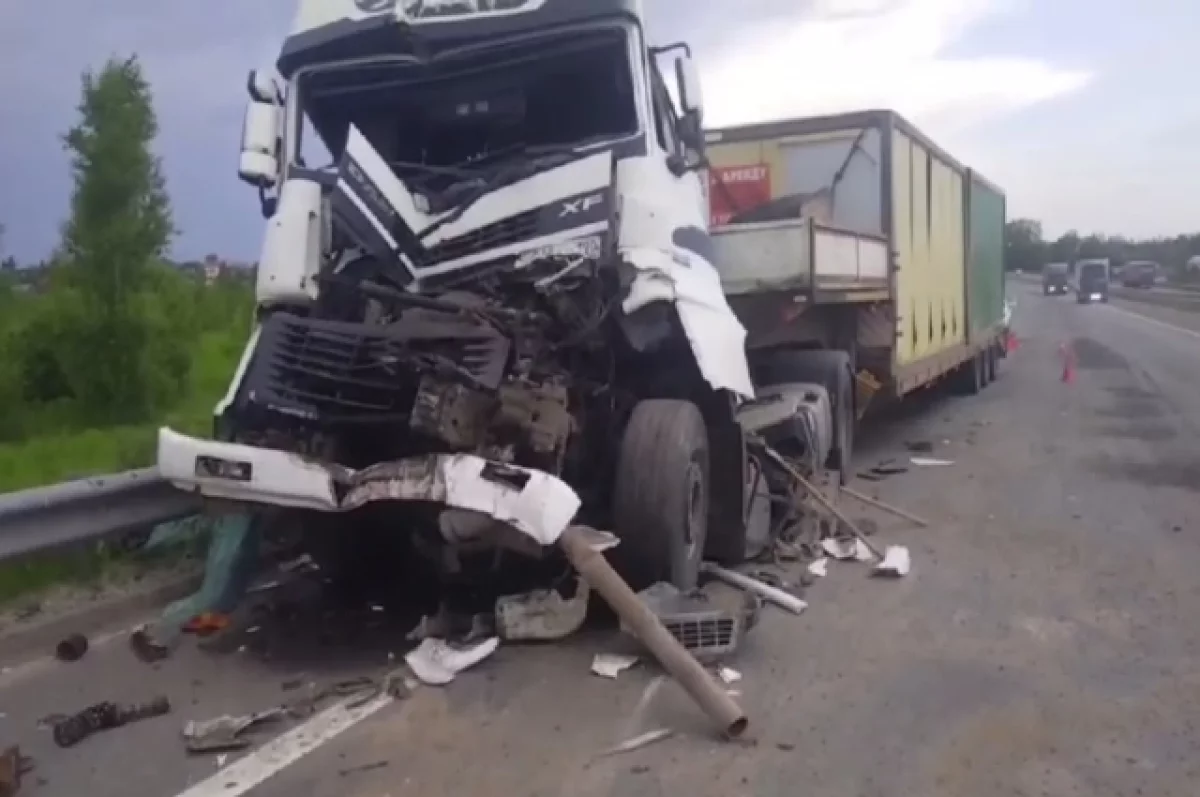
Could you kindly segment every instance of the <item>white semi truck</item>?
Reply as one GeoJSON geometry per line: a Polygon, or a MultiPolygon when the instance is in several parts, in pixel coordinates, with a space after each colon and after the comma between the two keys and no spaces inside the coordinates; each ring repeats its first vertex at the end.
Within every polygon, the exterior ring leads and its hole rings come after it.
{"type": "MultiPolygon", "coordinates": [[[[702,98],[696,66],[686,44],[654,47],[646,40],[641,0],[302,0],[273,74],[251,74],[239,174],[259,191],[266,223],[257,281],[258,318],[208,440],[161,430],[157,457],[162,474],[182,489],[253,509],[283,508],[337,540],[371,526],[407,540],[412,553],[440,569],[487,575],[513,556],[536,561],[565,525],[574,521],[613,531],[622,540],[611,556],[635,587],[663,580],[693,586],[702,557],[733,563],[762,546],[791,516],[788,481],[774,468],[770,452],[782,452],[809,474],[848,470],[856,416],[853,348],[813,350],[811,340],[747,349],[746,330],[722,290],[738,269],[716,258],[768,254],[776,271],[794,256],[794,271],[776,275],[789,293],[827,264],[845,267],[847,242],[855,259],[871,263],[876,305],[887,298],[889,250],[886,237],[839,232],[836,252],[810,255],[778,249],[797,239],[730,226],[719,242],[710,230],[702,98]]],[[[829,234],[797,217],[805,242],[829,234]]],[[[855,272],[844,272],[839,287],[853,291],[855,272]]]]}

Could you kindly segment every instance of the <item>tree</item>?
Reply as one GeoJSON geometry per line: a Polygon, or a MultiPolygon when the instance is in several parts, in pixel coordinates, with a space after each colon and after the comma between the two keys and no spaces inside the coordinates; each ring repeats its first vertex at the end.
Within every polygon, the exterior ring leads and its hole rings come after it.
{"type": "Polygon", "coordinates": [[[130,420],[145,415],[153,406],[158,391],[151,353],[161,349],[162,341],[154,339],[153,320],[146,311],[145,290],[153,286],[152,271],[166,251],[175,232],[161,164],[150,148],[159,130],[150,90],[136,57],[110,60],[100,71],[83,74],[78,123],[64,135],[64,146],[70,154],[74,187],[70,217],[63,230],[64,290],[54,307],[64,317],[52,326],[61,331],[58,350],[60,364],[89,419],[98,422],[130,420]]]}
{"type": "Polygon", "coordinates": [[[1006,224],[1005,237],[1005,268],[1010,271],[1019,270],[1027,272],[1040,270],[1045,262],[1047,247],[1043,237],[1041,222],[1030,219],[1014,219],[1006,224]]]}

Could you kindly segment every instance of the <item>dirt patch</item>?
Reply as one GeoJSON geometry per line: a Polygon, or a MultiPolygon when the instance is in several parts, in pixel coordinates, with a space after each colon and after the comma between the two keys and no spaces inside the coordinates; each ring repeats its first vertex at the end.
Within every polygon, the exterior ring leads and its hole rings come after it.
{"type": "Polygon", "coordinates": [[[1159,424],[1141,424],[1135,423],[1128,425],[1114,425],[1096,428],[1094,432],[1097,436],[1145,442],[1162,442],[1171,440],[1178,436],[1178,432],[1170,426],[1159,424]]]}
{"type": "Polygon", "coordinates": [[[1161,487],[1182,489],[1192,492],[1200,493],[1200,459],[1166,458],[1156,462],[1139,462],[1115,460],[1110,458],[1094,459],[1087,464],[1088,469],[1100,476],[1150,487],[1161,487]]]}
{"type": "Polygon", "coordinates": [[[1127,359],[1112,349],[1091,338],[1075,338],[1072,343],[1076,366],[1078,369],[1096,370],[1130,369],[1127,359]]]}

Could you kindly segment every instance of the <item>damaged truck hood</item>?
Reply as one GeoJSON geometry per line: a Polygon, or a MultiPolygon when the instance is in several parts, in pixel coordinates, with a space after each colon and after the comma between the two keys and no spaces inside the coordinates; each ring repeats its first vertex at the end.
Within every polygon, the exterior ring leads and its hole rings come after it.
{"type": "Polygon", "coordinates": [[[424,212],[416,194],[409,189],[356,127],[352,127],[338,167],[331,202],[335,218],[367,251],[383,261],[397,263],[399,281],[424,289],[445,287],[500,261],[506,262],[522,254],[577,239],[605,235],[612,215],[613,155],[608,149],[585,155],[486,191],[464,207],[438,214],[424,212]]]}

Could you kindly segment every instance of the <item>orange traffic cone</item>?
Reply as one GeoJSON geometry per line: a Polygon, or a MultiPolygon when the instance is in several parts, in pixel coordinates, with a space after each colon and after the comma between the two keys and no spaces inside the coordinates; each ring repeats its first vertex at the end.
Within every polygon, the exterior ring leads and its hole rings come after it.
{"type": "Polygon", "coordinates": [[[1005,351],[1010,354],[1016,352],[1020,346],[1020,342],[1015,333],[1008,331],[1005,340],[1005,351]]]}
{"type": "Polygon", "coordinates": [[[1063,363],[1062,376],[1062,381],[1067,384],[1073,384],[1075,380],[1075,358],[1073,348],[1067,344],[1062,344],[1060,347],[1063,363]]]}

